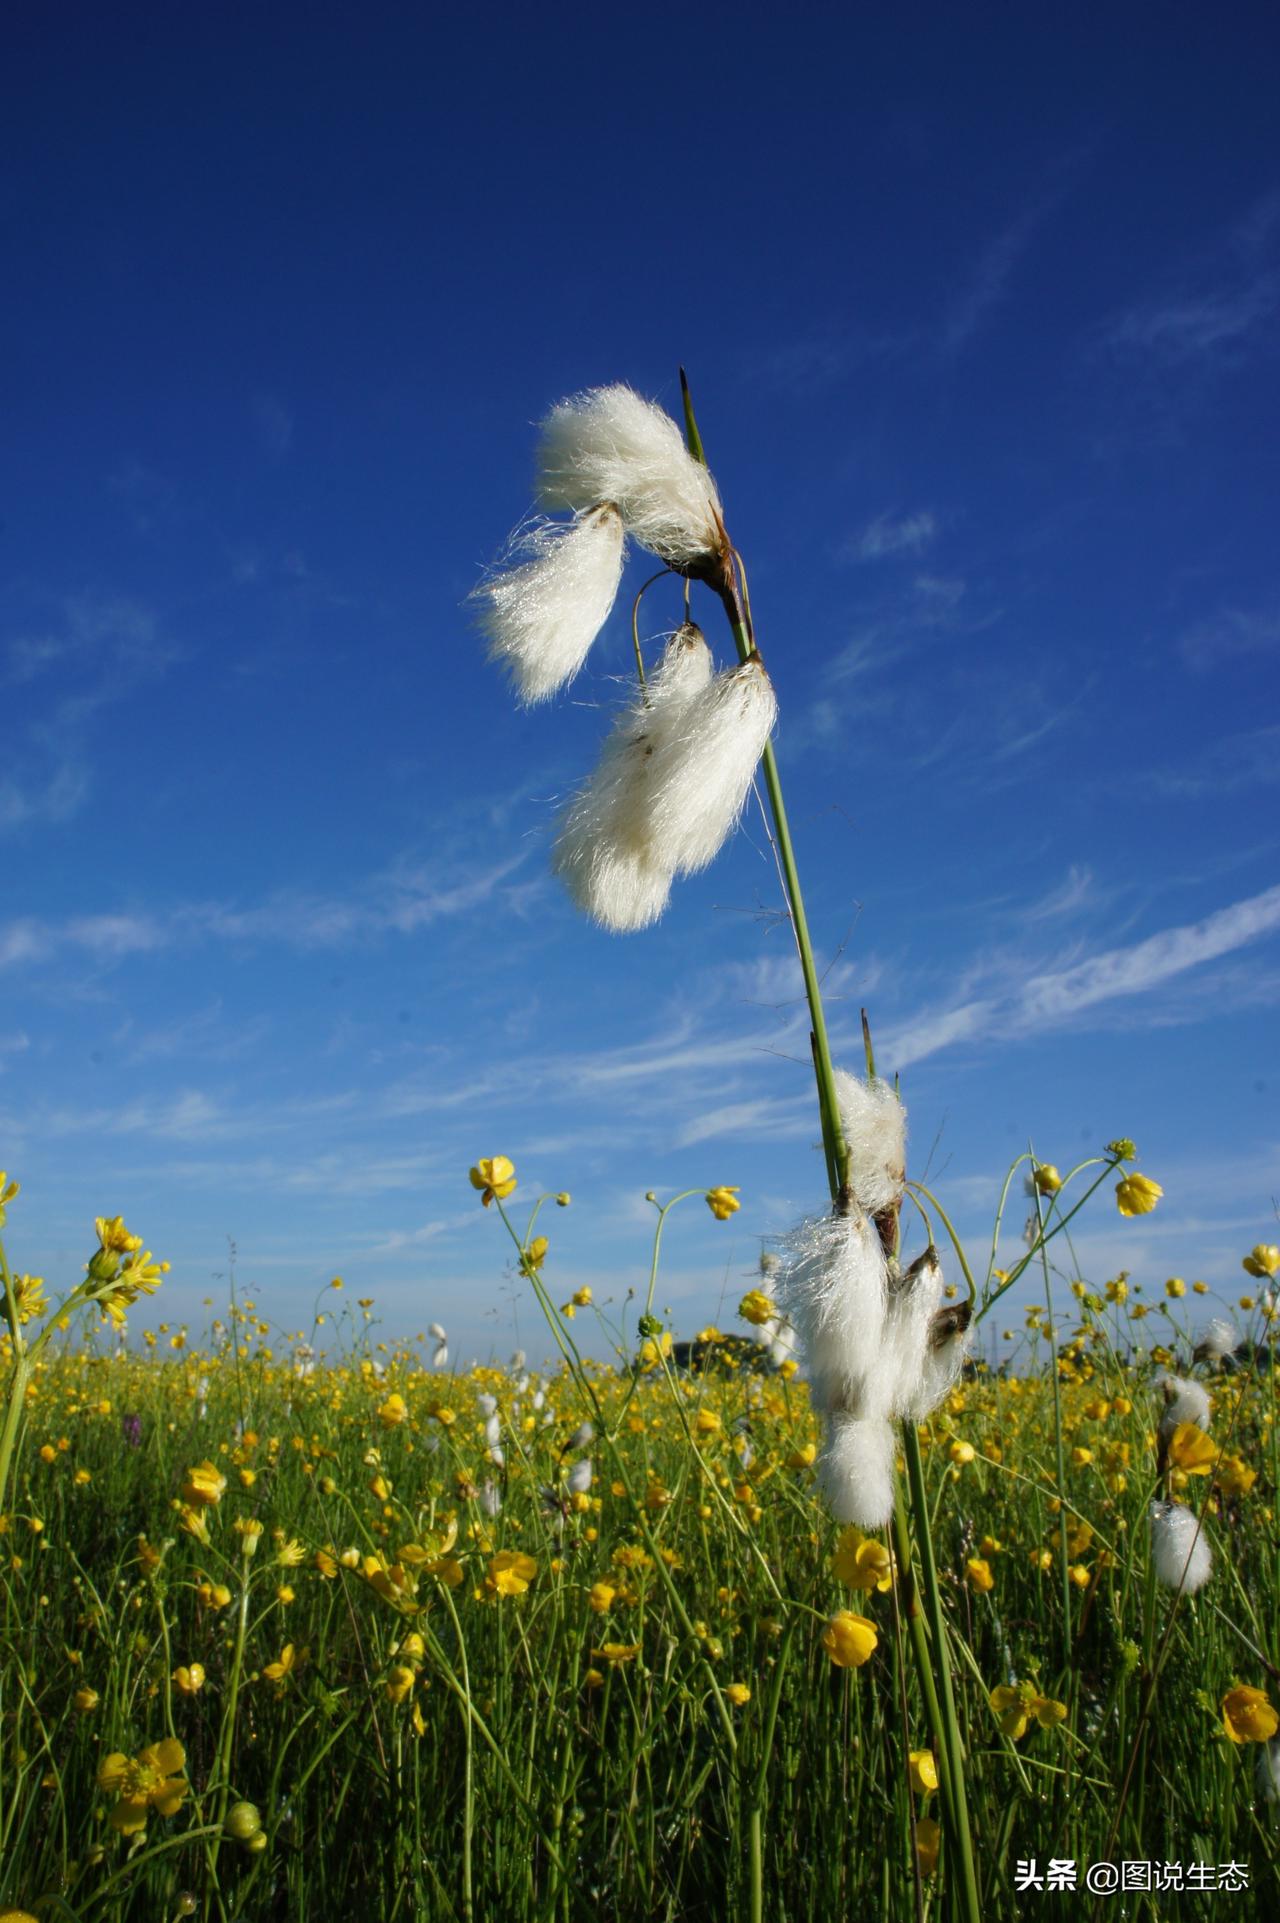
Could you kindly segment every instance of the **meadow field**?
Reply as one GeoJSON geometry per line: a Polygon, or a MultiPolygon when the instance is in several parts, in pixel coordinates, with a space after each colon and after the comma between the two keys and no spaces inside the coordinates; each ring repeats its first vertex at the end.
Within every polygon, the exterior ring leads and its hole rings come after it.
{"type": "Polygon", "coordinates": [[[5,1272],[16,1315],[3,1355],[11,1388],[21,1339],[20,1407],[5,1429],[0,1915],[46,1919],[520,1918],[778,1918],[965,1915],[964,1871],[946,1832],[936,1740],[910,1641],[945,1642],[980,1914],[1217,1918],[1277,1914],[1277,1449],[1271,1248],[1254,1250],[1237,1299],[1216,1302],[1205,1283],[1172,1278],[1157,1301],[1126,1284],[1051,1275],[1048,1307],[1019,1312],[998,1365],[972,1364],[916,1436],[931,1539],[833,1525],[813,1486],[820,1431],[794,1359],[768,1364],[767,1277],[730,1330],[704,1330],[705,1369],[677,1369],[666,1324],[617,1320],[584,1289],[556,1297],[554,1237],[533,1237],[508,1215],[521,1279],[554,1321],[555,1366],[450,1367],[437,1331],[394,1346],[380,1338],[378,1306],[335,1277],[306,1328],[284,1331],[252,1290],[198,1335],[163,1324],[126,1346],[99,1312],[163,1281],[119,1220],[102,1220],[80,1303],[59,1325],[34,1278],[5,1272]],[[1189,1546],[1172,1575],[1153,1551],[1151,1500],[1164,1494],[1198,1518],[1213,1564],[1206,1579],[1189,1546]],[[1227,1319],[1252,1341],[1243,1358],[1225,1353],[1227,1319]],[[1192,1353],[1210,1310],[1219,1336],[1192,1353]]]}

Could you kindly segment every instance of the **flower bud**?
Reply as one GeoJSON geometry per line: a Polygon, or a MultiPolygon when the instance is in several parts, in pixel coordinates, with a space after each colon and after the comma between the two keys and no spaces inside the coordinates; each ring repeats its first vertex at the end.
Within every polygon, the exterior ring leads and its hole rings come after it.
{"type": "Polygon", "coordinates": [[[248,1844],[261,1830],[261,1817],[257,1806],[247,1801],[239,1801],[232,1805],[226,1815],[224,1826],[225,1833],[234,1840],[248,1844]]]}

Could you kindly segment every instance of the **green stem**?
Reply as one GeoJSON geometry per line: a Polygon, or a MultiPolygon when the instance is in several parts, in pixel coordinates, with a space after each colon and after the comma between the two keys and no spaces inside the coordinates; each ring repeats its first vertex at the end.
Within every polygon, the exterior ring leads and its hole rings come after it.
{"type": "MultiPolygon", "coordinates": [[[[903,1434],[924,1589],[933,1631],[934,1655],[942,1682],[941,1702],[934,1690],[927,1645],[922,1635],[912,1637],[926,1703],[933,1703],[935,1740],[940,1735],[951,1765],[954,1840],[960,1856],[964,1913],[970,1923],[978,1923],[980,1913],[964,1783],[963,1753],[955,1711],[942,1607],[932,1549],[918,1438],[913,1424],[904,1423],[903,1434]]],[[[838,1201],[849,1180],[849,1150],[843,1136],[819,980],[776,762],[771,742],[766,744],[761,764],[774,825],[774,840],[804,980],[811,1022],[812,1047],[824,1143],[833,1201],[838,1201]]],[[[712,583],[722,600],[740,659],[745,662],[758,653],[736,568],[727,561],[721,578],[712,583]]],[[[681,369],[687,441],[692,455],[705,464],[705,454],[694,415],[687,381],[681,369]]],[[[874,1073],[868,1034],[868,1070],[874,1073]]]]}

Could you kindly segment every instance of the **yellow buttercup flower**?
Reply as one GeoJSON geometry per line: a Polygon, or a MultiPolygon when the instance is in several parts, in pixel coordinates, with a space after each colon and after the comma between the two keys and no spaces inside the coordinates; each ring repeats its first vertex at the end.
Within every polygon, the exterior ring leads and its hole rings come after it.
{"type": "Polygon", "coordinates": [[[926,1796],[937,1791],[938,1785],[936,1762],[931,1750],[911,1751],[909,1759],[910,1773],[912,1787],[915,1792],[926,1796]]]}
{"type": "Polygon", "coordinates": [[[1258,1278],[1273,1277],[1280,1271],[1280,1246],[1259,1244],[1255,1246],[1249,1255],[1243,1258],[1242,1265],[1245,1271],[1258,1278]]]}
{"type": "Polygon", "coordinates": [[[96,1710],[100,1700],[99,1691],[86,1685],[76,1691],[73,1698],[74,1707],[79,1714],[86,1715],[96,1710]]]}
{"type": "Polygon", "coordinates": [[[990,1706],[999,1718],[1003,1733],[1012,1741],[1019,1740],[1033,1719],[1042,1727],[1049,1728],[1064,1721],[1068,1713],[1066,1705],[1056,1700],[1042,1696],[1029,1681],[1014,1686],[1002,1685],[992,1691],[989,1698],[990,1706]]]}
{"type": "Polygon", "coordinates": [[[974,1589],[981,1593],[987,1593],[995,1587],[994,1580],[989,1561],[979,1556],[967,1560],[965,1566],[966,1578],[974,1589]]]}
{"type": "Polygon", "coordinates": [[[282,1687],[301,1662],[293,1643],[288,1643],[283,1648],[279,1659],[264,1666],[261,1672],[263,1679],[282,1687]]]}
{"type": "Polygon", "coordinates": [[[1062,1188],[1062,1178],[1057,1167],[1049,1163],[1049,1165],[1036,1165],[1033,1172],[1033,1180],[1037,1191],[1043,1195],[1054,1195],[1062,1188]]]}
{"type": "Polygon", "coordinates": [[[185,1695],[195,1695],[203,1688],[206,1678],[206,1673],[202,1664],[197,1662],[190,1665],[179,1666],[174,1672],[174,1679],[180,1691],[185,1695]]]}
{"type": "Polygon", "coordinates": [[[738,1315],[753,1325],[759,1327],[765,1326],[777,1317],[777,1307],[768,1295],[758,1288],[753,1288],[745,1294],[738,1306],[738,1315]]]}
{"type": "Polygon", "coordinates": [[[863,1665],[874,1652],[879,1640],[875,1625],[863,1616],[847,1610],[840,1610],[830,1618],[822,1634],[822,1644],[832,1662],[838,1667],[858,1667],[863,1665]]]}
{"type": "Polygon", "coordinates": [[[403,1397],[397,1393],[393,1393],[375,1410],[379,1419],[386,1427],[394,1427],[403,1423],[408,1417],[408,1409],[403,1397]]]}
{"type": "Polygon", "coordinates": [[[629,1644],[611,1642],[591,1651],[592,1658],[600,1658],[612,1666],[617,1667],[634,1660],[639,1654],[642,1646],[640,1642],[629,1644]]]}
{"type": "Polygon", "coordinates": [[[726,1699],[736,1707],[740,1707],[746,1704],[751,1698],[751,1690],[747,1685],[740,1683],[731,1683],[725,1687],[724,1692],[726,1699]]]}
{"type": "Polygon", "coordinates": [[[403,1703],[412,1693],[416,1679],[412,1668],[402,1664],[396,1664],[390,1669],[384,1686],[387,1699],[394,1704],[403,1703]]]}
{"type": "Polygon", "coordinates": [[[505,1155],[481,1160],[469,1170],[469,1178],[472,1186],[481,1192],[483,1205],[487,1207],[495,1200],[503,1200],[515,1190],[517,1183],[513,1162],[505,1155]]]}
{"type": "Polygon", "coordinates": [[[504,1550],[492,1557],[489,1563],[486,1584],[491,1593],[504,1596],[519,1596],[526,1592],[530,1583],[537,1576],[537,1563],[533,1558],[520,1551],[504,1550]]]}
{"type": "Polygon", "coordinates": [[[723,1221],[739,1210],[741,1206],[737,1198],[740,1192],[740,1188],[720,1186],[706,1191],[707,1203],[716,1219],[723,1221]]]}
{"type": "Polygon", "coordinates": [[[591,1306],[593,1299],[593,1292],[590,1285],[582,1285],[573,1295],[571,1299],[573,1304],[578,1307],[591,1306]]]}
{"type": "Polygon", "coordinates": [[[522,1254],[522,1262],[526,1273],[539,1270],[544,1262],[549,1249],[549,1239],[545,1236],[538,1236],[529,1242],[522,1254]]]}
{"type": "Polygon", "coordinates": [[[1177,1299],[1186,1295],[1186,1282],[1180,1277],[1168,1278],[1165,1287],[1165,1292],[1170,1298],[1177,1299]]]}
{"type": "Polygon", "coordinates": [[[218,1506],[227,1487],[227,1479],[212,1461],[207,1460],[187,1471],[181,1491],[183,1501],[192,1508],[218,1506]]]}
{"type": "Polygon", "coordinates": [[[1189,1475],[1206,1475],[1213,1469],[1218,1457],[1218,1448],[1195,1422],[1184,1422],[1175,1429],[1168,1445],[1168,1457],[1173,1466],[1189,1475]]]}
{"type": "Polygon", "coordinates": [[[1222,1700],[1222,1716],[1226,1734],[1236,1744],[1271,1741],[1280,1726],[1280,1717],[1264,1690],[1242,1685],[1229,1690],[1222,1700]]]}
{"type": "Polygon", "coordinates": [[[114,1792],[118,1799],[108,1818],[112,1827],[126,1835],[136,1834],[145,1828],[151,1809],[164,1817],[176,1813],[189,1790],[189,1784],[181,1773],[185,1765],[185,1750],[178,1740],[169,1738],[145,1748],[133,1759],[119,1752],[110,1753],[99,1765],[96,1778],[99,1788],[108,1793],[114,1792]]]}
{"type": "Polygon", "coordinates": [[[1123,1178],[1116,1186],[1117,1205],[1120,1213],[1128,1217],[1152,1212],[1164,1192],[1160,1184],[1140,1174],[1134,1173],[1123,1178]]]}
{"type": "Polygon", "coordinates": [[[936,1819],[927,1816],[918,1819],[915,1828],[915,1846],[917,1859],[922,1876],[929,1877],[935,1873],[940,1853],[941,1829],[936,1819]]]}
{"type": "Polygon", "coordinates": [[[870,1591],[874,1589],[884,1592],[890,1589],[892,1582],[892,1560],[884,1544],[872,1537],[868,1537],[855,1525],[850,1525],[843,1530],[832,1559],[833,1572],[839,1581],[856,1590],[870,1591]]]}

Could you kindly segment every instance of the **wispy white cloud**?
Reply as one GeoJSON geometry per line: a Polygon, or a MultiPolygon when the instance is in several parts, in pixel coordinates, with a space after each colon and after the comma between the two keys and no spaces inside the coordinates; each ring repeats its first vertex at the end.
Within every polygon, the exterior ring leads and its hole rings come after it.
{"type": "Polygon", "coordinates": [[[933,512],[923,510],[913,514],[895,517],[890,511],[879,514],[845,544],[840,557],[859,562],[868,562],[903,556],[918,556],[935,539],[937,523],[933,512]]]}
{"type": "Polygon", "coordinates": [[[1199,922],[1163,930],[1142,941],[1103,952],[1064,969],[1034,972],[1003,990],[947,1008],[923,1012],[889,1031],[884,1041],[885,1057],[902,1068],[958,1043],[993,1037],[1013,1039],[1061,1027],[1085,1012],[1119,999],[1149,994],[1192,970],[1261,940],[1280,929],[1280,885],[1214,913],[1199,922]]]}
{"type": "Polygon", "coordinates": [[[1280,651],[1280,610],[1279,606],[1258,609],[1226,608],[1188,628],[1180,637],[1178,645],[1183,658],[1192,669],[1209,672],[1234,657],[1280,651]]]}
{"type": "MultiPolygon", "coordinates": [[[[74,951],[107,961],[215,940],[235,944],[276,944],[304,950],[333,948],[390,934],[409,935],[444,919],[463,916],[491,899],[527,857],[523,850],[492,864],[460,873],[455,863],[417,864],[410,869],[393,868],[347,898],[281,890],[260,903],[243,906],[225,902],[185,903],[164,911],[136,911],[72,917],[57,924],[28,918],[0,926],[0,966],[43,960],[60,951],[74,951]]],[[[0,787],[0,820],[3,816],[3,791],[0,787]]]]}
{"type": "Polygon", "coordinates": [[[1280,267],[1275,244],[1280,224],[1280,193],[1271,193],[1255,202],[1218,242],[1205,249],[1162,291],[1117,313],[1103,328],[1103,344],[1123,354],[1135,354],[1171,368],[1214,360],[1234,351],[1265,345],[1270,337],[1269,323],[1280,309],[1280,267]]]}

